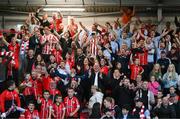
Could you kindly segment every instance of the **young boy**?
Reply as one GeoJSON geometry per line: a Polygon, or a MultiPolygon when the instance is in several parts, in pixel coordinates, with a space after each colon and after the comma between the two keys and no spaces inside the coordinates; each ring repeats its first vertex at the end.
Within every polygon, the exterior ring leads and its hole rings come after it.
{"type": "Polygon", "coordinates": [[[66,109],[66,118],[77,118],[78,116],[78,110],[80,109],[80,105],[78,100],[74,95],[74,89],[72,88],[68,88],[68,95],[69,96],[65,97],[64,101],[66,109]]]}
{"type": "Polygon", "coordinates": [[[56,95],[55,98],[55,103],[53,105],[53,113],[52,113],[55,119],[64,119],[65,115],[65,106],[62,99],[62,96],[58,95],[56,95]]]}
{"type": "Polygon", "coordinates": [[[23,93],[23,94],[25,97],[26,102],[29,103],[30,100],[34,100],[35,99],[34,96],[33,82],[32,78],[31,78],[30,74],[26,74],[25,79],[20,85],[20,87],[23,87],[24,88],[23,93]]]}
{"type": "Polygon", "coordinates": [[[50,97],[53,103],[54,103],[55,99],[55,96],[58,95],[56,94],[61,95],[61,92],[56,88],[57,86],[56,81],[52,80],[50,83],[49,89],[48,89],[50,93],[50,97]]]}
{"type": "Polygon", "coordinates": [[[144,70],[140,65],[140,61],[137,57],[136,59],[135,57],[134,62],[133,61],[130,67],[131,73],[131,80],[133,80],[133,82],[136,78],[138,74],[142,74],[144,71],[144,70]]]}
{"type": "Polygon", "coordinates": [[[28,105],[28,109],[26,110],[24,114],[25,118],[26,119],[39,119],[39,115],[38,110],[35,110],[35,105],[31,100],[28,105]]]}
{"type": "Polygon", "coordinates": [[[41,105],[40,110],[40,118],[50,118],[51,116],[52,105],[52,101],[50,99],[50,94],[48,90],[45,90],[43,93],[43,98],[38,97],[37,103],[41,105]]]}

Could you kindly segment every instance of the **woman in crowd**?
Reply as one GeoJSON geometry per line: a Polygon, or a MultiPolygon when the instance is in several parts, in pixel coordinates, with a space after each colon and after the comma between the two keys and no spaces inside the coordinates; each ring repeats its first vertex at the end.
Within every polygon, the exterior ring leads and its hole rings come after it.
{"type": "Polygon", "coordinates": [[[167,70],[167,71],[163,76],[162,82],[164,86],[164,94],[168,94],[169,88],[173,86],[173,87],[177,88],[178,76],[177,72],[176,74],[175,66],[172,64],[170,64],[167,70]]]}

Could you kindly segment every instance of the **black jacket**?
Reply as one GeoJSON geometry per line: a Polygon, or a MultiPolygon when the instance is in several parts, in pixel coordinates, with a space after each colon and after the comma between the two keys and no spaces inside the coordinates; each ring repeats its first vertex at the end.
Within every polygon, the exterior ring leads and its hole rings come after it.
{"type": "Polygon", "coordinates": [[[162,105],[160,108],[156,108],[154,109],[155,115],[159,117],[160,118],[176,118],[176,113],[175,109],[173,105],[169,105],[166,107],[162,105]]]}
{"type": "Polygon", "coordinates": [[[134,91],[130,89],[123,86],[117,86],[113,91],[113,96],[117,105],[121,107],[124,105],[128,105],[133,106],[133,100],[135,95],[134,91]]]}
{"type": "Polygon", "coordinates": [[[40,42],[40,41],[34,34],[31,38],[30,36],[29,43],[29,49],[33,49],[34,50],[36,54],[41,54],[41,50],[42,48],[40,42]]]}
{"type": "MultiPolygon", "coordinates": [[[[99,72],[98,75],[98,86],[102,91],[103,93],[105,90],[106,85],[107,87],[107,82],[108,80],[104,74],[99,72]]],[[[90,77],[89,80],[89,85],[90,83],[89,87],[90,85],[89,89],[91,89],[91,86],[94,85],[95,79],[95,75],[97,75],[93,72],[90,77]]]]}
{"type": "Polygon", "coordinates": [[[158,59],[157,63],[160,64],[161,68],[162,74],[166,73],[168,67],[170,63],[170,59],[168,58],[163,58],[165,59],[159,58],[161,59],[158,59]],[[165,67],[162,67],[163,66],[165,67]]]}

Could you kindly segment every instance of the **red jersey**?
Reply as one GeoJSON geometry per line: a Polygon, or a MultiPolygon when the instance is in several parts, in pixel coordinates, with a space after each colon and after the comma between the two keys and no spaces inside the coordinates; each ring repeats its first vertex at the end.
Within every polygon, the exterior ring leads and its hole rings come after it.
{"type": "Polygon", "coordinates": [[[74,61],[74,59],[72,58],[66,60],[66,65],[69,65],[70,69],[71,70],[75,64],[74,61]]]}
{"type": "Polygon", "coordinates": [[[102,67],[100,71],[107,76],[108,74],[109,69],[108,66],[103,66],[105,67],[102,67]]]}
{"type": "Polygon", "coordinates": [[[14,55],[14,59],[15,65],[14,66],[17,70],[19,66],[19,54],[20,50],[20,46],[17,42],[14,46],[11,42],[8,46],[9,51],[12,51],[14,55]]]}
{"type": "Polygon", "coordinates": [[[62,59],[62,50],[58,50],[54,49],[53,48],[52,53],[55,57],[57,64],[61,64],[60,63],[62,59]]]}
{"type": "Polygon", "coordinates": [[[51,89],[49,90],[50,94],[51,95],[55,96],[56,95],[61,95],[61,92],[57,89],[51,89]]]}
{"type": "Polygon", "coordinates": [[[20,101],[20,99],[18,94],[14,89],[13,91],[5,90],[5,92],[4,90],[0,96],[0,98],[1,102],[0,100],[1,106],[1,111],[4,112],[8,110],[12,105],[13,104],[14,104],[19,107],[21,106],[20,101]]]}
{"type": "Polygon", "coordinates": [[[27,87],[29,86],[25,87],[25,88],[23,92],[23,95],[26,96],[30,95],[34,95],[33,81],[34,80],[30,79],[27,81],[23,81],[22,84],[24,84],[28,82],[29,84],[29,81],[32,85],[32,87],[27,87]]]}
{"type": "Polygon", "coordinates": [[[63,30],[63,26],[61,25],[62,21],[62,18],[58,19],[56,19],[51,22],[50,28],[53,29],[54,29],[58,32],[61,32],[59,31],[63,30]]]}
{"type": "Polygon", "coordinates": [[[137,58],[140,60],[140,65],[147,65],[148,63],[148,50],[147,49],[143,49],[144,52],[140,53],[141,52],[136,53],[137,58]]]}
{"type": "MultiPolygon", "coordinates": [[[[73,98],[66,97],[64,100],[64,102],[66,110],[66,117],[70,117],[70,113],[74,112],[79,106],[80,108],[80,105],[78,99],[75,97],[71,97],[73,98]]],[[[77,113],[73,115],[73,117],[77,117],[78,115],[78,113],[77,113]]]]}
{"type": "Polygon", "coordinates": [[[52,79],[49,75],[48,77],[44,77],[42,78],[43,82],[42,81],[43,85],[43,89],[46,90],[50,90],[50,84],[52,80],[52,79]]]}
{"type": "Polygon", "coordinates": [[[57,94],[60,95],[61,95],[61,92],[59,90],[55,89],[49,89],[50,95],[52,96],[52,100],[54,103],[55,97],[57,94]]]}
{"type": "Polygon", "coordinates": [[[46,118],[47,119],[49,117],[49,113],[50,109],[49,107],[53,105],[51,100],[49,99],[47,102],[43,97],[41,100],[41,107],[40,111],[41,109],[40,114],[40,118],[43,118],[41,119],[46,118]]]}
{"type": "Polygon", "coordinates": [[[131,72],[131,79],[134,80],[136,79],[137,75],[141,73],[143,70],[143,68],[142,67],[138,65],[133,64],[130,66],[131,72]]]}
{"type": "Polygon", "coordinates": [[[29,109],[27,109],[24,114],[25,118],[26,119],[37,119],[39,117],[39,113],[38,110],[34,110],[32,113],[29,109]]]}
{"type": "Polygon", "coordinates": [[[76,33],[78,29],[78,28],[77,24],[72,24],[74,25],[68,25],[67,27],[68,31],[69,29],[70,35],[72,38],[76,33]]]}
{"type": "Polygon", "coordinates": [[[33,84],[34,91],[34,95],[37,100],[38,95],[39,96],[42,96],[43,87],[42,82],[41,80],[37,79],[36,80],[35,79],[33,83],[34,85],[33,84]]]}
{"type": "Polygon", "coordinates": [[[59,105],[55,104],[53,104],[53,107],[55,119],[61,119],[63,115],[64,112],[65,114],[65,107],[64,103],[60,103],[59,105]]]}

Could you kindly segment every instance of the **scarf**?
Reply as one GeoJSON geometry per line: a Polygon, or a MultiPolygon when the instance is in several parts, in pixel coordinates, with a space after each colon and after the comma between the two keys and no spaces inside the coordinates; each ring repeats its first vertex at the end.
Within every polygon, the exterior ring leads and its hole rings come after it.
{"type": "MultiPolygon", "coordinates": [[[[141,109],[139,113],[140,119],[145,119],[144,110],[145,110],[145,106],[143,105],[141,108],[141,109]]],[[[133,114],[137,111],[135,107],[133,110],[133,114]]]]}
{"type": "Polygon", "coordinates": [[[24,54],[27,53],[27,52],[29,48],[29,40],[27,41],[22,41],[20,54],[24,54]]]}
{"type": "Polygon", "coordinates": [[[10,51],[11,52],[4,51],[2,52],[0,52],[0,56],[9,57],[11,57],[13,61],[12,63],[15,63],[14,58],[14,53],[10,51]]]}

